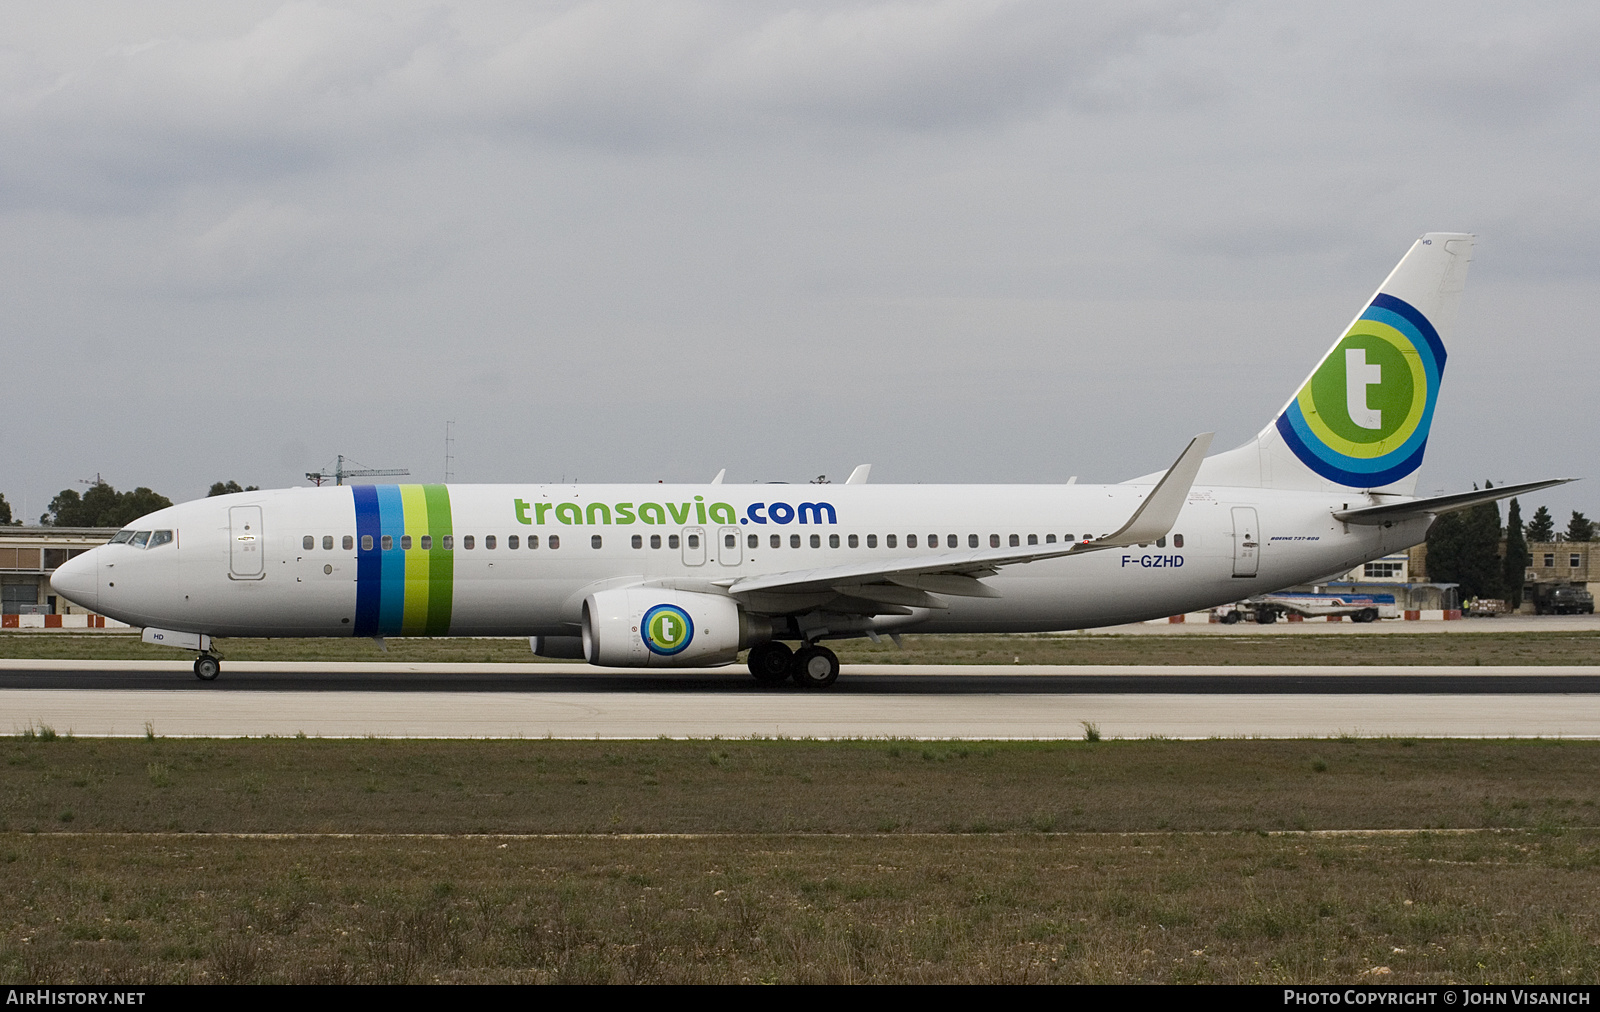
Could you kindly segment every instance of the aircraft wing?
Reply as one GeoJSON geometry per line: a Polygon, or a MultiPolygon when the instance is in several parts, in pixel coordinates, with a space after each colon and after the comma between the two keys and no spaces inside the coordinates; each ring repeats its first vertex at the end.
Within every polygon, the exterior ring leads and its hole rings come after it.
{"type": "Polygon", "coordinates": [[[1334,518],[1345,523],[1374,526],[1384,525],[1403,520],[1456,511],[1576,480],[1571,478],[1533,482],[1456,494],[1341,510],[1333,512],[1334,518]]]}
{"type": "Polygon", "coordinates": [[[928,594],[971,597],[999,597],[998,592],[981,582],[981,577],[993,575],[1002,567],[1152,542],[1168,533],[1176,521],[1211,442],[1212,432],[1196,436],[1120,529],[1105,535],[1066,545],[976,549],[764,575],[731,581],[725,586],[732,596],[833,594],[891,606],[944,607],[928,594]]]}

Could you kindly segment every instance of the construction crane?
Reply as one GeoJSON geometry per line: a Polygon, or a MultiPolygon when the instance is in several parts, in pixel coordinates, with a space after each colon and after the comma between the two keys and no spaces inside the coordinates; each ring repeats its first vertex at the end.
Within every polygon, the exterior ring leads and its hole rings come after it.
{"type": "Polygon", "coordinates": [[[391,476],[400,476],[409,475],[409,469],[345,468],[345,458],[342,454],[336,457],[336,468],[331,472],[307,472],[306,477],[320,487],[324,481],[330,478],[335,480],[336,485],[342,485],[346,477],[391,476]]]}

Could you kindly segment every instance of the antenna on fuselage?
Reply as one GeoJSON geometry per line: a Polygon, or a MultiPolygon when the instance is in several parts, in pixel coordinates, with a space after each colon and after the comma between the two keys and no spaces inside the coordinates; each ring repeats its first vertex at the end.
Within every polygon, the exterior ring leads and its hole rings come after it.
{"type": "Polygon", "coordinates": [[[335,469],[331,472],[322,471],[306,473],[306,477],[320,487],[326,479],[334,479],[336,485],[344,485],[344,478],[353,477],[386,476],[400,476],[409,475],[409,469],[345,468],[345,455],[337,455],[335,469]]]}

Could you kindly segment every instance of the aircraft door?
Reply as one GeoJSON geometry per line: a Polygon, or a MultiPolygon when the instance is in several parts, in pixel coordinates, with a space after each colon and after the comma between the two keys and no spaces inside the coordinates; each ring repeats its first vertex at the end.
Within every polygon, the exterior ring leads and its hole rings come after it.
{"type": "Polygon", "coordinates": [[[719,562],[725,566],[738,566],[742,560],[742,553],[740,541],[741,533],[739,527],[720,527],[718,534],[720,541],[717,554],[719,562]]]}
{"type": "Polygon", "coordinates": [[[264,553],[265,543],[262,520],[262,510],[260,506],[236,506],[229,509],[230,529],[230,578],[242,580],[258,580],[264,578],[264,553]]]}
{"type": "Polygon", "coordinates": [[[703,528],[692,527],[683,529],[682,552],[684,564],[691,566],[699,566],[705,564],[707,557],[705,540],[706,536],[703,528]]]}
{"type": "Polygon", "coordinates": [[[1259,552],[1261,540],[1256,509],[1251,507],[1232,507],[1232,514],[1234,529],[1234,558],[1233,577],[1257,577],[1259,552]]]}

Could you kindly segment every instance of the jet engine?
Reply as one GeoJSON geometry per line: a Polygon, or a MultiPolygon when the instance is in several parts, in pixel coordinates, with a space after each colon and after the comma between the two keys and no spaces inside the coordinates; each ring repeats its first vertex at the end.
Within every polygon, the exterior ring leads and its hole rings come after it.
{"type": "Polygon", "coordinates": [[[593,665],[630,667],[674,667],[722,665],[734,661],[740,649],[771,638],[770,624],[759,630],[730,598],[714,594],[636,587],[602,590],[585,598],[582,611],[582,641],[585,659],[593,665]]]}

